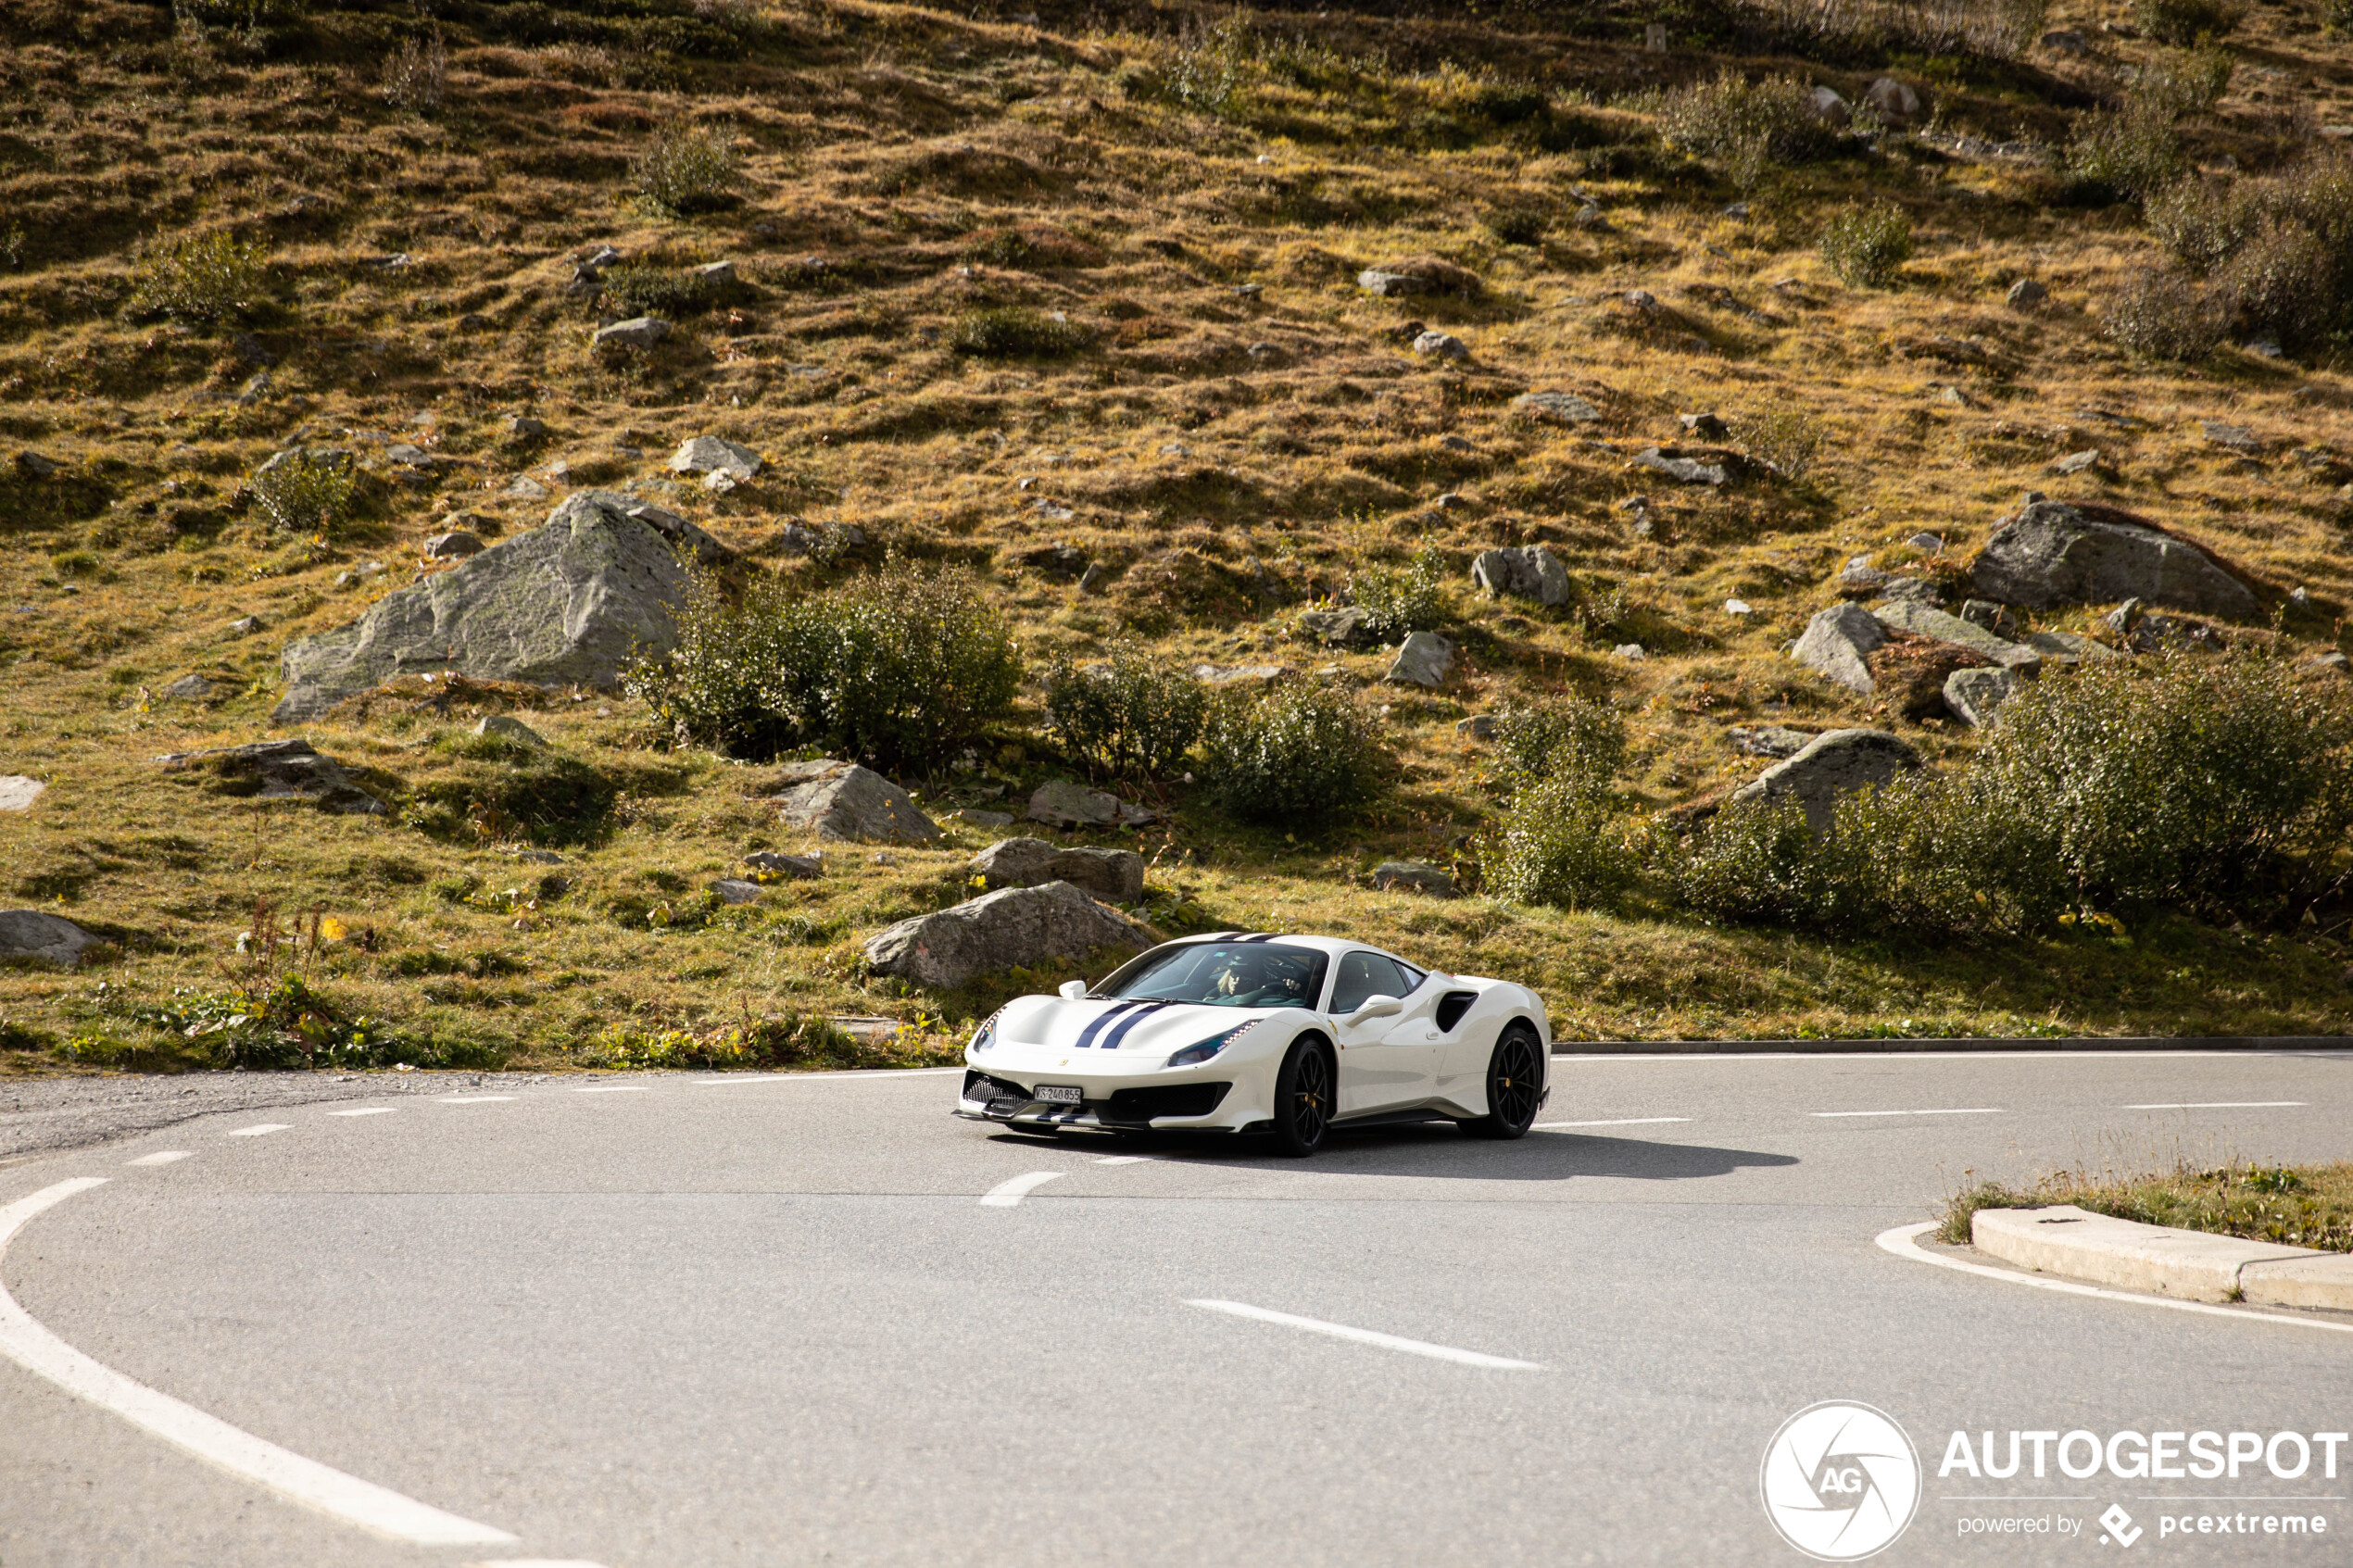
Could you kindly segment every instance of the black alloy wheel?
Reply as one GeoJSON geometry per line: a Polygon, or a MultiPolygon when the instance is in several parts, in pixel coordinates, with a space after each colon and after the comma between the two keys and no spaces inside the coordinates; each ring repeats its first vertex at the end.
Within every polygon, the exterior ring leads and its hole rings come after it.
{"type": "Polygon", "coordinates": [[[1461,1123],[1465,1130],[1479,1136],[1514,1140],[1524,1135],[1533,1123],[1543,1097],[1543,1056],[1541,1044],[1525,1023],[1515,1022],[1503,1031],[1491,1056],[1487,1076],[1489,1115],[1461,1123]]]}
{"type": "Polygon", "coordinates": [[[1304,1157],[1315,1153],[1325,1142],[1335,1105],[1331,1061],[1319,1040],[1311,1037],[1295,1042],[1278,1072],[1276,1087],[1274,1124],[1277,1147],[1287,1156],[1304,1157]]]}

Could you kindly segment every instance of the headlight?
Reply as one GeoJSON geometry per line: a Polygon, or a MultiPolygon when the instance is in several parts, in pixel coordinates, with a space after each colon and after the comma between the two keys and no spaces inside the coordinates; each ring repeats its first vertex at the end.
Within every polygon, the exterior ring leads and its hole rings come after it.
{"type": "Polygon", "coordinates": [[[1218,1035],[1178,1050],[1169,1058],[1166,1066],[1173,1068],[1195,1065],[1212,1059],[1229,1045],[1255,1027],[1259,1021],[1253,1021],[1227,1031],[1218,1035]]]}
{"type": "Polygon", "coordinates": [[[1004,1010],[1000,1008],[983,1022],[967,1047],[974,1052],[982,1052],[991,1047],[995,1042],[995,1031],[998,1020],[1004,1010]]]}

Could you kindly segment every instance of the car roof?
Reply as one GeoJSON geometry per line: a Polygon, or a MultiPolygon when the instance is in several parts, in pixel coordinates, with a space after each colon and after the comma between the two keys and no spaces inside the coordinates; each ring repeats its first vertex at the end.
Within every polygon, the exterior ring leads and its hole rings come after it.
{"type": "Polygon", "coordinates": [[[1189,945],[1245,942],[1277,943],[1316,949],[1336,955],[1360,949],[1379,953],[1420,970],[1428,967],[1372,944],[1326,935],[1229,931],[1180,938],[1169,945],[1189,945]]]}

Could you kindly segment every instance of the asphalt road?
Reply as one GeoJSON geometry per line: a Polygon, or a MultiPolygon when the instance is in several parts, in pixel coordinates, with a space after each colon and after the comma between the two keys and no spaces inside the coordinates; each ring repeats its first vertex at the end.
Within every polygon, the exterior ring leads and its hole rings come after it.
{"type": "Polygon", "coordinates": [[[514,1538],[483,1545],[404,1545],[220,1469],[0,1358],[0,1565],[579,1562],[611,1568],[735,1564],[1799,1563],[1759,1502],[1759,1462],[1783,1421],[1817,1400],[1868,1402],[1906,1429],[1925,1468],[1918,1516],[1878,1562],[2010,1564],[2112,1556],[2095,1517],[2113,1502],[2135,1515],[2133,1555],[2189,1562],[2353,1562],[2353,1447],[2336,1474],[2214,1482],[1937,1476],[1953,1430],[2319,1432],[2353,1428],[2353,1334],[2056,1294],[1920,1265],[1873,1245],[1888,1227],[1926,1219],[1965,1173],[2013,1177],[2056,1161],[2353,1158],[2353,1053],[1555,1059],[1548,1127],[1514,1145],[1419,1128],[1356,1135],[1302,1163],[1236,1146],[1043,1141],[949,1118],[954,1073],[511,1081],[220,1114],[0,1169],[0,1206],[51,1194],[7,1246],[0,1280],[35,1325],[99,1364],[285,1451],[514,1538]],[[2259,1539],[2158,1534],[2158,1515],[2197,1511],[2320,1514],[2331,1534],[2259,1539]],[[2050,1519],[2052,1534],[1962,1535],[1968,1519],[2050,1519]]]}

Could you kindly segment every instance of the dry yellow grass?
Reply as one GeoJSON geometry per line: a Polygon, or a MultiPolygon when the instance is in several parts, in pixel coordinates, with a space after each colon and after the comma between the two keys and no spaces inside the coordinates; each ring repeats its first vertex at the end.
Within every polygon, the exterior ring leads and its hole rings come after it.
{"type": "MultiPolygon", "coordinates": [[[[783,555],[785,524],[856,524],[874,544],[988,571],[1033,658],[1136,635],[1171,662],[1275,660],[1370,682],[1382,661],[1297,641],[1291,608],[1432,546],[1455,568],[1465,670],[1442,694],[1380,697],[1409,771],[1393,806],[1320,844],[1232,831],[1193,811],[1142,837],[1161,919],[1330,928],[1543,986],[1566,1034],[2338,1031],[2348,1010],[2336,943],[2178,926],[1942,952],[1370,894],[1356,880],[1380,858],[1447,858],[1492,806],[1455,719],[1562,687],[1607,694],[1635,722],[1635,801],[1673,807],[1753,773],[1723,732],[1742,721],[1894,723],[1942,759],[1969,738],[1866,707],[1780,656],[1850,554],[1903,563],[1922,530],[1965,558],[2026,487],[2133,507],[2243,566],[2285,636],[2312,651],[2334,642],[2353,588],[2335,468],[2230,453],[2201,437],[2206,419],[2342,457],[2353,389],[2339,364],[2270,363],[2230,350],[2196,369],[2131,362],[2098,333],[2097,301],[2158,252],[2125,212],[2061,207],[2032,161],[1899,138],[1894,155],[1768,171],[1747,198],[1652,139],[1645,89],[1740,65],[1793,70],[1856,96],[1880,62],[1747,56],[1735,31],[1645,56],[1633,11],[1559,20],[1256,17],[1259,56],[1217,43],[1209,12],[1041,6],[1042,22],[875,3],[662,6],[686,48],[448,20],[442,107],[427,117],[385,103],[383,72],[415,26],[404,9],[282,17],[263,37],[181,30],[152,7],[51,1],[1,18],[0,439],[61,465],[49,478],[0,470],[0,768],[50,784],[33,812],[0,818],[6,894],[116,937],[120,955],[82,973],[0,972],[0,1018],[95,1056],[160,1038],[134,1017],[180,987],[208,988],[258,898],[373,930],[318,959],[318,983],[406,1036],[560,1063],[614,1022],[649,1031],[782,1009],[966,1015],[989,997],[895,997],[858,979],[855,939],[956,895],[972,848],[852,858],[826,881],[664,932],[615,918],[697,892],[779,831],[745,791],[758,769],[652,750],[643,711],[602,696],[525,714],[570,754],[642,784],[610,838],[569,854],[565,891],[519,918],[497,894],[535,881],[501,847],[199,796],[146,759],[262,735],[280,648],[410,580],[421,541],[461,512],[510,533],[548,509],[505,495],[512,475],[655,486],[677,441],[714,432],[760,449],[773,468],[735,494],[661,493],[756,560],[812,583],[848,569],[783,555]],[[663,267],[733,258],[748,286],[639,362],[598,364],[571,263],[598,242],[663,267]],[[1677,413],[1794,407],[1828,435],[1806,482],[1684,492],[1626,459],[1678,434],[1677,413]],[[270,300],[243,321],[189,327],[129,313],[134,245],[154,233],[216,229],[267,245],[270,300]],[[363,516],[323,543],[271,535],[235,494],[262,457],[302,437],[360,445],[371,471],[363,516]],[[627,167],[657,127],[682,117],[735,136],[743,199],[693,220],[660,220],[632,200],[627,167]],[[1856,194],[1900,203],[1920,241],[1894,290],[1843,288],[1812,248],[1824,215],[1856,194]],[[1567,560],[1581,597],[1559,616],[1475,601],[1460,571],[1480,547],[1543,542],[1567,560]],[[1094,342],[1067,358],[996,362],[954,351],[963,317],[997,306],[1063,313],[1094,342]],[[1447,258],[1484,280],[1477,299],[1370,299],[1357,269],[1414,255],[1447,258]],[[1100,596],[1021,568],[1022,552],[1063,540],[1121,570],[1100,596]],[[1541,387],[1592,395],[1606,418],[1574,433],[1516,419],[1510,398],[1541,387]],[[1396,338],[1403,308],[1469,343],[1467,363],[1418,360],[1396,338]],[[405,439],[451,459],[430,486],[393,478],[380,445],[405,439]],[[1506,244],[1482,220],[1508,207],[1543,220],[1536,244],[1506,244]],[[2095,445],[2113,478],[2051,479],[2053,458],[2095,445]],[[1511,97],[1533,90],[1566,132],[1543,146],[1511,97]],[[193,705],[158,695],[194,671],[236,694],[193,705]],[[266,392],[236,400],[258,370],[233,331],[274,358],[266,392]],[[2032,313],[2002,303],[2026,275],[2053,290],[2032,313]],[[511,414],[546,420],[545,440],[511,442],[511,414]],[[1589,196],[1609,228],[1571,221],[1589,196]]],[[[2197,157],[2271,167],[2353,111],[2353,46],[2267,7],[2237,32],[2232,91],[2189,134],[2197,157]]],[[[2063,4],[2051,21],[2093,31],[2101,57],[1915,69],[1946,135],[2063,140],[2068,109],[2148,54],[2063,4]]],[[[459,719],[377,714],[313,735],[396,795],[450,774],[459,719]]],[[[1054,771],[1034,743],[1000,782],[1024,791],[1054,771]]],[[[2081,631],[2099,607],[2042,622],[2081,631]]]]}

